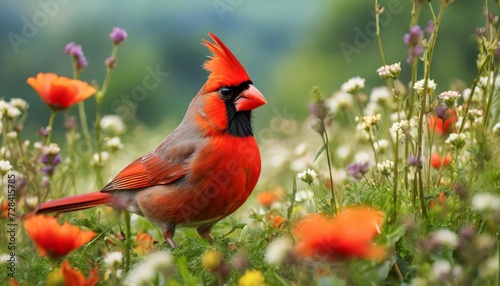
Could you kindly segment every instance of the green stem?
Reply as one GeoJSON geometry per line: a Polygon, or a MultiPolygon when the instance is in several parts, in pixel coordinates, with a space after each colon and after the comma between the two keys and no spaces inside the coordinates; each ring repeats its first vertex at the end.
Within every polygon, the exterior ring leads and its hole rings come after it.
{"type": "Polygon", "coordinates": [[[398,167],[399,155],[399,140],[397,132],[396,134],[395,148],[394,159],[394,168],[393,173],[394,171],[393,180],[393,202],[394,208],[393,213],[393,217],[392,221],[395,222],[397,217],[397,206],[398,196],[397,192],[398,184],[398,171],[399,165],[398,167]]]}
{"type": "Polygon", "coordinates": [[[328,136],[326,132],[324,132],[322,137],[325,148],[329,173],[330,186],[331,196],[331,206],[333,214],[337,214],[337,208],[333,184],[333,178],[331,162],[330,155],[330,149],[328,136]]]}
{"type": "Polygon", "coordinates": [[[78,102],[78,108],[81,126],[83,135],[84,135],[86,146],[89,154],[92,155],[92,146],[90,132],[88,127],[86,114],[84,102],[80,102],[79,104],[78,102]]]}
{"type": "MultiPolygon", "coordinates": [[[[95,169],[97,182],[98,186],[102,186],[104,182],[103,177],[101,172],[102,164],[102,154],[103,148],[102,135],[101,130],[100,123],[102,116],[102,100],[107,91],[113,70],[112,66],[108,66],[106,71],[106,75],[102,86],[95,96],[96,102],[96,119],[94,128],[95,128],[97,155],[98,159],[95,165],[95,169]]],[[[113,45],[113,49],[112,51],[111,58],[116,58],[116,56],[118,45],[113,45]]]]}
{"type": "Polygon", "coordinates": [[[44,145],[48,145],[51,141],[51,139],[53,131],[53,125],[55,117],[57,113],[57,111],[53,110],[51,110],[51,112],[48,125],[47,127],[48,131],[48,134],[46,138],[45,137],[44,145]]]}
{"type": "Polygon", "coordinates": [[[125,239],[126,244],[125,249],[125,258],[124,269],[125,273],[128,273],[130,267],[131,257],[130,250],[132,246],[131,233],[130,218],[130,214],[128,210],[124,210],[125,222],[125,239]]]}
{"type": "Polygon", "coordinates": [[[498,68],[496,67],[495,66],[493,78],[493,83],[491,88],[489,94],[488,100],[486,104],[484,119],[483,124],[484,129],[486,129],[488,127],[490,116],[491,111],[493,102],[493,95],[495,91],[496,85],[495,87],[496,79],[496,78],[498,74],[498,68]]]}
{"type": "MultiPolygon", "coordinates": [[[[427,107],[426,108],[427,100],[428,84],[430,76],[431,65],[433,57],[433,53],[439,28],[444,12],[446,6],[442,6],[440,10],[437,18],[435,22],[435,28],[429,40],[428,51],[426,52],[424,70],[424,84],[423,91],[421,97],[421,103],[418,124],[418,128],[417,135],[418,133],[417,144],[417,158],[422,158],[423,148],[423,138],[424,140],[423,131],[424,120],[425,116],[427,107]]],[[[417,175],[419,190],[420,200],[421,204],[422,214],[426,219],[427,213],[424,196],[424,186],[422,176],[422,166],[417,167],[417,175]]]]}
{"type": "Polygon", "coordinates": [[[378,44],[379,50],[381,57],[383,66],[384,65],[386,65],[386,62],[383,50],[381,37],[380,33],[380,29],[379,16],[383,11],[379,5],[378,2],[378,0],[375,0],[375,6],[376,26],[376,33],[378,44]]]}

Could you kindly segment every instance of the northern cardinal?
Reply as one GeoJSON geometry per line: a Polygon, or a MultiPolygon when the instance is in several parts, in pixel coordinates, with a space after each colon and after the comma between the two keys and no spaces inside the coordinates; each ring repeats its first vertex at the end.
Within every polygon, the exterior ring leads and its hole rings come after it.
{"type": "Polygon", "coordinates": [[[260,153],[252,131],[251,110],[266,104],[266,99],[253,85],[246,71],[227,47],[214,34],[208,33],[214,43],[203,39],[203,44],[214,54],[202,65],[209,73],[207,81],[192,100],[182,121],[176,129],[164,139],[156,149],[139,158],[126,167],[100,191],[63,198],[42,203],[32,212],[36,214],[55,212],[59,213],[85,209],[100,205],[109,205],[119,210],[128,210],[144,217],[160,227],[164,238],[172,247],[176,247],[173,237],[177,225],[195,227],[201,237],[209,241],[214,241],[210,233],[215,223],[237,210],[247,199],[256,185],[261,169],[260,153]]]}

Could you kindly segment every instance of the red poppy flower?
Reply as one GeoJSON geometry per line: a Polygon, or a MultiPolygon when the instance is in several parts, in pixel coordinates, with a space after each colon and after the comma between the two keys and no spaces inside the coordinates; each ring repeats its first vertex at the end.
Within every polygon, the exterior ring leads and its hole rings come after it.
{"type": "Polygon", "coordinates": [[[97,268],[92,269],[89,273],[89,277],[87,278],[77,269],[72,267],[66,259],[62,263],[61,268],[64,279],[64,286],[93,286],[99,282],[99,273],[97,268]]]}
{"type": "Polygon", "coordinates": [[[458,117],[455,111],[451,109],[448,109],[446,113],[446,119],[443,120],[436,115],[430,115],[428,119],[428,123],[430,130],[442,135],[447,135],[451,133],[456,131],[455,127],[457,120],[458,122],[458,117]]]}
{"type": "Polygon", "coordinates": [[[60,225],[55,218],[46,216],[34,216],[24,221],[24,226],[28,234],[36,244],[40,255],[56,258],[64,256],[88,242],[97,235],[92,231],[86,231],[67,223],[60,225]]]}
{"type": "Polygon", "coordinates": [[[38,93],[41,98],[48,106],[54,110],[62,110],[72,106],[73,105],[86,99],[94,94],[96,90],[85,82],[64,77],[59,77],[58,75],[51,73],[40,73],[35,77],[28,78],[27,83],[38,93]]]}
{"type": "Polygon", "coordinates": [[[451,160],[452,159],[451,154],[448,153],[444,158],[439,154],[437,153],[432,153],[431,156],[431,165],[433,168],[438,169],[442,168],[442,167],[450,164],[451,160]]]}
{"type": "Polygon", "coordinates": [[[371,241],[380,231],[381,225],[384,219],[384,213],[378,210],[366,207],[349,207],[344,209],[333,218],[329,218],[319,215],[311,215],[299,222],[294,231],[302,242],[298,246],[298,251],[302,256],[323,257],[332,260],[339,260],[357,257],[362,258],[380,260],[384,258],[385,254],[385,248],[373,245],[371,241]]]}

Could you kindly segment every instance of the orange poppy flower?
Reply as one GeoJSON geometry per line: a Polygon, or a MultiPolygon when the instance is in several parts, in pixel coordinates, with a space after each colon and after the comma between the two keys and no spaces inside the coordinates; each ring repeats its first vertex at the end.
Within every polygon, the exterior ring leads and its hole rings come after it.
{"type": "Polygon", "coordinates": [[[135,244],[135,250],[138,255],[144,255],[151,251],[152,247],[153,239],[149,234],[145,233],[138,233],[136,237],[135,244]]]}
{"type": "Polygon", "coordinates": [[[96,90],[85,82],[64,77],[59,77],[58,75],[51,73],[40,73],[35,77],[31,77],[27,79],[27,83],[36,91],[44,102],[53,110],[62,110],[72,106],[73,105],[86,99],[96,92],[96,90]]]}
{"type": "Polygon", "coordinates": [[[90,270],[88,279],[77,269],[72,267],[66,259],[62,263],[61,268],[64,279],[64,286],[93,286],[99,282],[99,275],[98,268],[93,268],[95,269],[90,270]]]}
{"type": "Polygon", "coordinates": [[[272,218],[273,223],[273,227],[276,229],[278,229],[285,220],[286,219],[281,216],[277,215],[272,218]]]}
{"type": "Polygon", "coordinates": [[[294,231],[302,242],[298,246],[298,251],[302,256],[319,257],[323,257],[332,260],[339,260],[357,257],[362,258],[380,260],[384,258],[385,254],[385,248],[373,245],[371,241],[380,231],[381,225],[384,219],[384,213],[376,209],[365,207],[349,207],[344,209],[333,218],[329,218],[316,214],[310,215],[299,222],[294,231]]]}
{"type": "Polygon", "coordinates": [[[431,156],[431,166],[436,169],[438,169],[442,168],[442,167],[450,164],[452,158],[450,153],[449,153],[443,158],[440,154],[436,153],[432,153],[431,156]]]}
{"type": "Polygon", "coordinates": [[[28,234],[36,244],[40,255],[56,258],[64,256],[88,242],[97,235],[92,231],[86,231],[67,223],[60,225],[55,218],[47,216],[42,216],[40,215],[29,218],[24,222],[24,226],[28,234]]]}
{"type": "Polygon", "coordinates": [[[4,200],[1,205],[0,208],[0,218],[4,219],[8,217],[8,201],[6,200],[4,200]]]}
{"type": "Polygon", "coordinates": [[[257,199],[262,206],[269,206],[275,202],[283,198],[284,194],[284,190],[280,187],[277,187],[270,190],[260,193],[257,195],[257,199]]]}
{"type": "Polygon", "coordinates": [[[430,130],[442,135],[447,135],[451,133],[456,131],[455,127],[457,120],[458,122],[458,117],[455,111],[451,109],[447,109],[447,118],[444,120],[433,114],[433,115],[429,116],[428,121],[428,123],[430,130]]]}

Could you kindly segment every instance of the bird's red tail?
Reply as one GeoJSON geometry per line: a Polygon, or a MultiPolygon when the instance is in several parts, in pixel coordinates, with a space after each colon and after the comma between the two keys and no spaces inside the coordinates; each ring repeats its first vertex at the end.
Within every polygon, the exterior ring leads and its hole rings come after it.
{"type": "Polygon", "coordinates": [[[45,202],[38,205],[33,212],[33,214],[37,214],[50,213],[54,212],[57,213],[68,212],[90,208],[101,205],[110,204],[112,201],[112,197],[109,193],[99,192],[94,192],[92,193],[82,194],[64,198],[58,199],[51,201],[45,202]]]}

